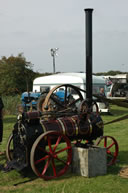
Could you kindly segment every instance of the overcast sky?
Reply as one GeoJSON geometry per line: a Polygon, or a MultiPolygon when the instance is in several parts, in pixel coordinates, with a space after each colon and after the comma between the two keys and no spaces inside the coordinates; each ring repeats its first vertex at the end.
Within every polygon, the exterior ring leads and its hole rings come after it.
{"type": "Polygon", "coordinates": [[[47,72],[53,72],[53,65],[50,50],[52,48],[59,48],[58,55],[56,58],[56,71],[65,72],[72,72],[85,71],[85,15],[84,8],[94,8],[93,15],[93,72],[103,72],[113,70],[128,71],[128,5],[128,0],[0,0],[0,57],[4,56],[8,57],[12,55],[16,56],[20,53],[24,53],[24,57],[34,65],[33,70],[38,71],[42,73],[47,72]]]}

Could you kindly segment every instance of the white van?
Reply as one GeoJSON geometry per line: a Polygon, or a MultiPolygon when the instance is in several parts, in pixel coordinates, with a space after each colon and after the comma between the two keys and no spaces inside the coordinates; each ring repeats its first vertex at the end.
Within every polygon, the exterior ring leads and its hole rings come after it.
{"type": "MultiPolygon", "coordinates": [[[[70,84],[79,87],[81,89],[86,90],[86,74],[84,73],[59,73],[57,74],[51,75],[39,77],[34,80],[33,83],[33,92],[42,92],[47,90],[48,91],[57,86],[64,84],[70,84]]],[[[102,77],[94,76],[93,74],[93,81],[92,79],[93,85],[93,94],[99,94],[100,88],[102,88],[106,89],[106,82],[104,78],[102,77]]],[[[102,102],[101,104],[102,108],[101,109],[99,105],[99,110],[102,112],[108,112],[109,110],[108,108],[107,110],[105,106],[102,102]]],[[[83,96],[83,98],[86,98],[86,94],[85,92],[81,92],[81,93],[83,96]]],[[[75,93],[71,93],[75,99],[75,93]]],[[[100,105],[100,103],[97,104],[100,105]]]]}

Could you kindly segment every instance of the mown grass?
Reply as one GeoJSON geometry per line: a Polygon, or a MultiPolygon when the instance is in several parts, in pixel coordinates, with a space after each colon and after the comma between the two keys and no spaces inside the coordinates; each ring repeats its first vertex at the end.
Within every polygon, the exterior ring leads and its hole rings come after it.
{"type": "MultiPolygon", "coordinates": [[[[28,169],[21,173],[14,170],[7,173],[0,172],[0,193],[12,193],[16,192],[19,193],[28,192],[35,193],[39,192],[44,193],[82,193],[80,192],[87,193],[128,193],[128,179],[123,178],[118,175],[121,168],[127,166],[128,166],[128,119],[122,121],[111,124],[105,126],[104,131],[104,135],[109,135],[114,137],[118,141],[119,147],[119,154],[117,162],[114,166],[109,167],[106,175],[89,178],[82,177],[71,173],[70,171],[63,176],[59,178],[49,181],[45,181],[37,177],[28,169]]],[[[5,151],[7,140],[13,128],[13,126],[16,120],[16,115],[4,116],[4,136],[2,145],[0,146],[0,150],[5,151]]],[[[122,116],[128,114],[128,109],[115,106],[111,106],[111,111],[114,115],[102,115],[104,123],[122,116]]],[[[6,161],[5,155],[0,156],[0,164],[4,164],[6,161]]]]}

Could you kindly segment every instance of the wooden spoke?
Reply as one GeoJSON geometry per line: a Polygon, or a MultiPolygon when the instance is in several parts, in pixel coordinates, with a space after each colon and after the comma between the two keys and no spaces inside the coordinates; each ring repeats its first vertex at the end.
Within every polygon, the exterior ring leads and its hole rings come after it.
{"type": "Polygon", "coordinates": [[[108,166],[114,164],[116,161],[118,155],[119,149],[117,141],[112,137],[110,136],[105,136],[101,137],[97,142],[96,145],[105,147],[106,148],[107,156],[108,160],[107,158],[107,164],[108,166]]]}
{"type": "Polygon", "coordinates": [[[72,159],[72,150],[70,141],[66,136],[59,132],[53,131],[49,131],[39,136],[34,143],[32,147],[30,157],[30,161],[32,169],[36,175],[47,180],[50,179],[52,179],[58,177],[62,175],[67,171],[72,159]],[[44,144],[44,140],[45,142],[45,146],[44,148],[40,147],[40,144],[44,144]]]}

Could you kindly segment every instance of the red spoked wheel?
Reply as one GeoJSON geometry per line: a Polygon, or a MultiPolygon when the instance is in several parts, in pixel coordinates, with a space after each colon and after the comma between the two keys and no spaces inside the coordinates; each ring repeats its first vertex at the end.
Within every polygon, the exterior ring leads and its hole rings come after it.
{"type": "Polygon", "coordinates": [[[119,149],[117,141],[112,137],[110,136],[102,136],[96,143],[97,146],[105,147],[107,152],[107,164],[108,166],[113,165],[116,161],[118,155],[119,149]]]}
{"type": "Polygon", "coordinates": [[[56,178],[63,175],[66,171],[67,171],[72,159],[72,149],[70,141],[67,137],[59,132],[53,131],[49,131],[39,136],[34,143],[32,147],[30,157],[30,161],[32,169],[36,175],[47,180],[56,178]]]}

